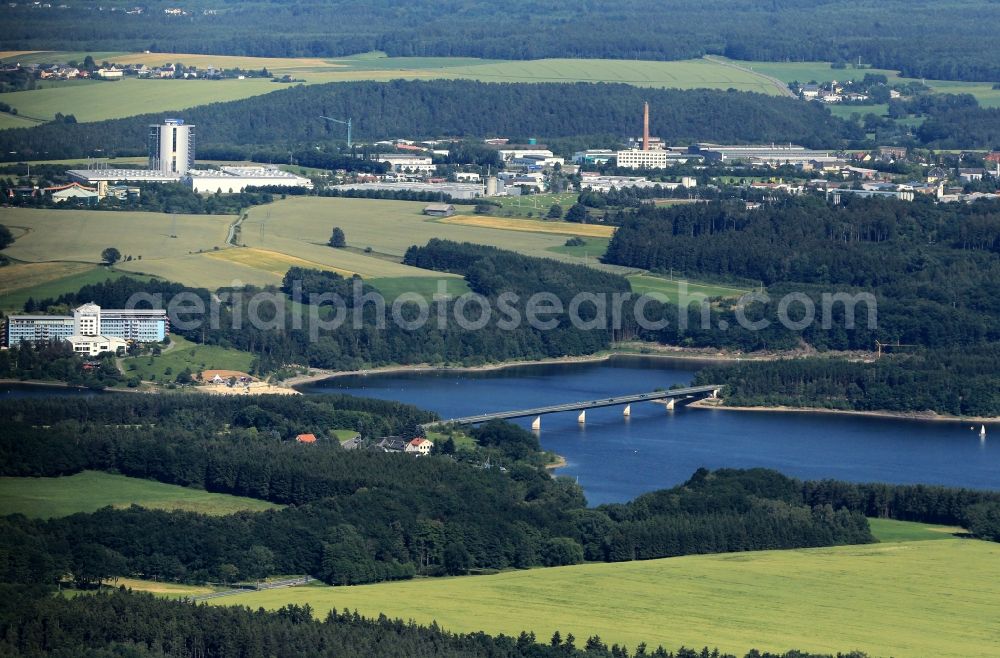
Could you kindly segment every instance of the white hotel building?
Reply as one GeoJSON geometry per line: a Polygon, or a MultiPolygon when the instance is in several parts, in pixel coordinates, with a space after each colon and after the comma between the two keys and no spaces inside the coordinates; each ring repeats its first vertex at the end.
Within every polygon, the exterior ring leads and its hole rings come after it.
{"type": "Polygon", "coordinates": [[[16,315],[7,317],[5,343],[10,348],[24,342],[43,342],[53,340],[66,340],[72,345],[75,352],[91,356],[107,351],[115,352],[126,347],[129,342],[161,342],[169,333],[169,319],[164,309],[103,309],[92,302],[74,309],[72,316],[16,315]]]}

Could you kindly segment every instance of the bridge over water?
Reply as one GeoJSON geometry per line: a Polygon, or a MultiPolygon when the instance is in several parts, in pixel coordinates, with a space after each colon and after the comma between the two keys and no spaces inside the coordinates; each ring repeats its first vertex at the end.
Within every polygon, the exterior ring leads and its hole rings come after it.
{"type": "Polygon", "coordinates": [[[579,411],[578,422],[584,423],[587,409],[615,406],[624,406],[623,415],[631,415],[631,404],[641,402],[657,402],[665,405],[668,410],[705,398],[716,397],[721,385],[706,385],[626,395],[610,398],[568,403],[535,408],[496,412],[449,419],[423,424],[424,429],[440,425],[472,425],[487,422],[491,420],[504,420],[527,417],[535,417],[531,429],[540,429],[542,415],[570,411],[579,411]]]}

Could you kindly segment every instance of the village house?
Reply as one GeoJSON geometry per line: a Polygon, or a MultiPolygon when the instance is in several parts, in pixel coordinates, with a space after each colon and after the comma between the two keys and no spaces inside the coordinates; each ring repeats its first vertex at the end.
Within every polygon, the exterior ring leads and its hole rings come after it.
{"type": "Polygon", "coordinates": [[[310,433],[304,433],[296,436],[296,442],[300,443],[313,444],[317,442],[317,438],[314,434],[310,433]]]}
{"type": "Polygon", "coordinates": [[[423,438],[415,438],[406,444],[404,451],[409,454],[413,454],[417,456],[424,456],[429,455],[434,445],[433,441],[423,438]]]}

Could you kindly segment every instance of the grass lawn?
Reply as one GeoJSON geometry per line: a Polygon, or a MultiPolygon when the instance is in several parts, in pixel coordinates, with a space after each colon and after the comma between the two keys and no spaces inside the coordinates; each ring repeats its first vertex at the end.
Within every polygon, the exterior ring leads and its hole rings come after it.
{"type": "Polygon", "coordinates": [[[613,564],[595,564],[502,573],[492,576],[429,579],[351,587],[315,587],[240,595],[216,602],[274,609],[288,603],[309,604],[320,619],[332,608],[357,610],[369,618],[383,613],[427,624],[435,621],[447,630],[514,634],[530,629],[543,641],[556,630],[583,639],[596,633],[606,642],[670,647],[711,645],[741,655],[751,648],[783,652],[791,648],[827,653],[857,649],[873,655],[918,658],[926,656],[965,658],[995,656],[1000,620],[995,613],[1000,600],[1000,544],[950,538],[944,540],[813,549],[696,556],[613,564]]]}
{"type": "Polygon", "coordinates": [[[209,586],[189,585],[174,583],[169,583],[138,579],[130,578],[119,578],[109,585],[116,588],[122,586],[137,592],[146,592],[165,598],[181,598],[197,596],[214,592],[215,588],[209,586]]]}
{"type": "Polygon", "coordinates": [[[583,245],[575,246],[569,246],[563,245],[549,248],[550,252],[561,254],[569,255],[580,258],[597,259],[604,255],[607,250],[610,239],[606,238],[586,238],[583,245]]]}
{"type": "Polygon", "coordinates": [[[95,471],[86,471],[72,476],[50,478],[0,477],[0,515],[19,513],[33,518],[50,518],[66,516],[80,512],[92,512],[107,506],[124,508],[134,504],[153,509],[179,509],[213,515],[224,515],[246,510],[261,511],[281,507],[266,501],[215,493],[152,481],[95,471]]]}
{"type": "Polygon", "coordinates": [[[577,202],[579,196],[575,193],[560,193],[558,194],[536,194],[510,197],[506,196],[498,197],[490,197],[490,200],[500,203],[502,207],[491,209],[491,215],[545,218],[552,205],[557,204],[561,206],[564,212],[577,202]]]}
{"type": "MultiPolygon", "coordinates": [[[[749,291],[747,290],[705,283],[700,283],[681,279],[673,280],[646,274],[628,275],[633,291],[639,294],[657,294],[665,296],[671,304],[679,304],[682,286],[687,285],[686,293],[690,296],[703,295],[709,298],[717,297],[736,298],[749,291]]],[[[697,303],[701,298],[691,299],[691,303],[697,303]]]]}
{"type": "Polygon", "coordinates": [[[229,370],[243,372],[249,372],[253,358],[250,353],[218,346],[196,344],[176,335],[170,337],[172,347],[162,352],[160,356],[145,355],[123,359],[123,366],[126,376],[138,375],[141,379],[160,383],[172,381],[183,370],[188,369],[193,373],[206,370],[229,370]]]}
{"type": "Polygon", "coordinates": [[[960,527],[944,526],[875,518],[869,518],[869,522],[873,535],[881,542],[894,542],[950,539],[957,535],[965,535],[966,531],[960,527]]]}
{"type": "Polygon", "coordinates": [[[444,294],[454,297],[458,297],[470,291],[467,282],[463,279],[450,276],[443,276],[439,278],[423,277],[390,277],[370,279],[366,282],[378,289],[387,301],[395,300],[399,295],[406,293],[417,293],[431,302],[439,291],[439,284],[443,286],[444,294]]]}
{"type": "Polygon", "coordinates": [[[356,430],[350,429],[334,429],[330,431],[338,441],[342,443],[349,440],[353,438],[359,434],[356,430]]]}

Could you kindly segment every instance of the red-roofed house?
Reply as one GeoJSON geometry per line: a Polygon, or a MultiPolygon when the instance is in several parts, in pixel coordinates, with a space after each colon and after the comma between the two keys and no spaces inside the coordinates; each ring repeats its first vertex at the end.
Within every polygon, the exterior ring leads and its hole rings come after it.
{"type": "Polygon", "coordinates": [[[318,440],[315,435],[310,433],[296,435],[296,441],[300,443],[314,443],[318,440]]]}
{"type": "Polygon", "coordinates": [[[416,438],[408,442],[404,450],[406,453],[420,455],[428,455],[433,447],[434,445],[432,441],[424,438],[416,438]]]}

